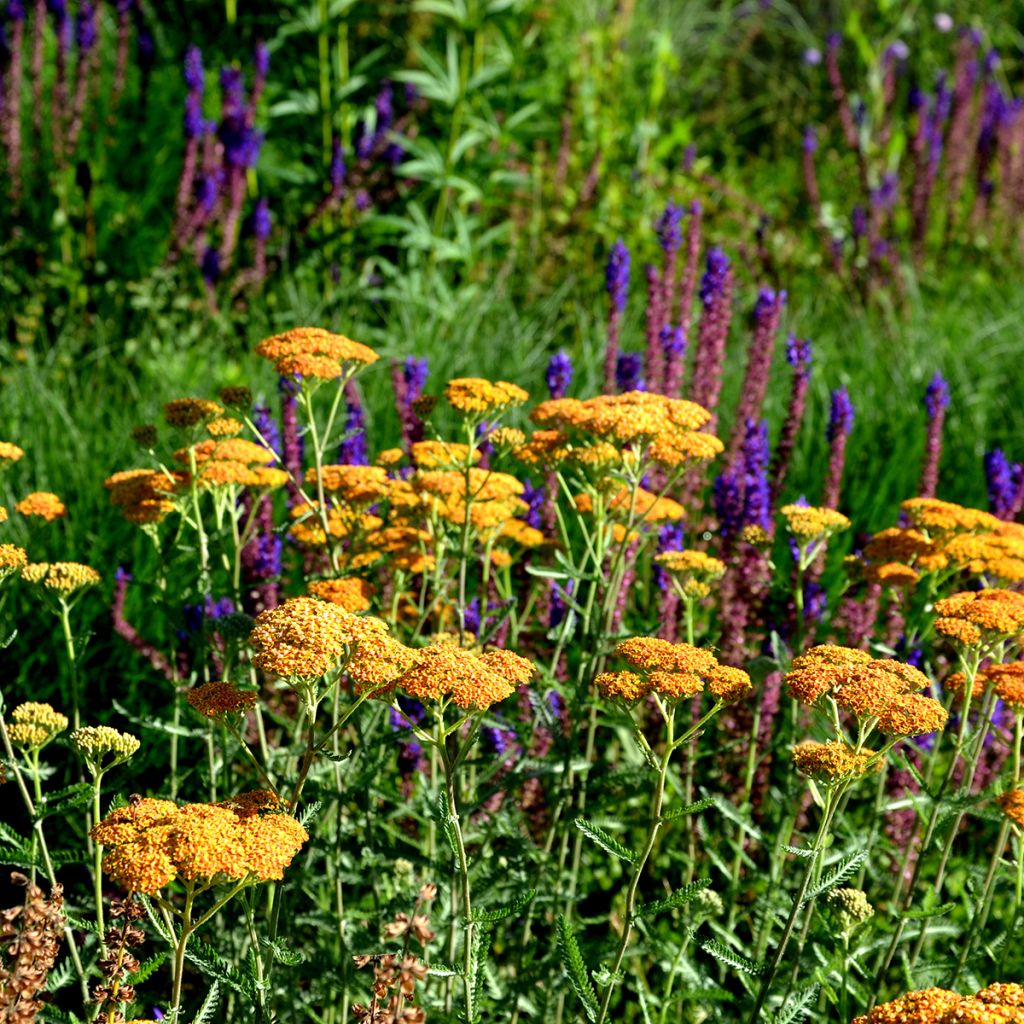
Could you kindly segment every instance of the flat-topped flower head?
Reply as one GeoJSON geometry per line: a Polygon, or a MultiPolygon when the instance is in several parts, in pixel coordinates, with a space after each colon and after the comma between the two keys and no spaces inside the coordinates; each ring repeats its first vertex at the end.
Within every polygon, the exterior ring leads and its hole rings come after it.
{"type": "Polygon", "coordinates": [[[855,778],[863,775],[872,767],[881,771],[881,761],[871,764],[876,752],[865,748],[858,750],[843,741],[832,741],[824,743],[813,741],[806,741],[794,746],[792,755],[794,764],[800,773],[818,781],[828,783],[855,778]]]}
{"type": "Polygon", "coordinates": [[[188,691],[186,697],[189,705],[203,717],[214,719],[236,714],[242,714],[256,706],[258,698],[256,691],[244,691],[228,681],[211,681],[196,686],[188,691]]]}
{"type": "Polygon", "coordinates": [[[257,354],[278,364],[282,358],[299,355],[307,355],[328,357],[340,365],[344,363],[367,365],[377,362],[378,354],[370,347],[339,334],[315,327],[297,327],[263,340],[256,347],[257,354]]]}
{"type": "Polygon", "coordinates": [[[386,634],[388,628],[379,620],[357,616],[336,605],[310,597],[299,597],[287,600],[281,606],[259,613],[250,637],[250,643],[258,652],[253,659],[253,664],[262,670],[287,679],[315,680],[322,677],[349,657],[360,641],[370,636],[386,634]]]}
{"type": "Polygon", "coordinates": [[[164,417],[169,426],[180,429],[192,428],[223,415],[225,409],[217,403],[210,400],[193,398],[183,398],[170,401],[164,405],[164,417]]]}
{"type": "Polygon", "coordinates": [[[355,649],[346,666],[346,673],[355,685],[356,692],[360,694],[372,694],[379,697],[392,690],[397,680],[412,667],[417,653],[392,637],[384,634],[373,634],[362,640],[355,649]]]}
{"type": "Polygon", "coordinates": [[[345,610],[354,613],[366,611],[370,608],[375,591],[373,584],[366,580],[356,577],[344,577],[334,579],[314,580],[307,585],[308,592],[315,597],[339,606],[345,610]]]}
{"type": "Polygon", "coordinates": [[[1000,521],[994,516],[987,512],[962,506],[934,498],[919,497],[905,500],[901,505],[901,509],[915,527],[925,532],[930,536],[969,532],[990,531],[996,528],[1000,521]]]}
{"type": "Polygon", "coordinates": [[[240,410],[247,413],[251,410],[254,402],[252,390],[247,386],[229,386],[222,388],[217,396],[226,408],[240,410]]]}
{"type": "Polygon", "coordinates": [[[68,723],[67,717],[56,711],[49,703],[27,702],[14,708],[11,713],[11,723],[8,727],[9,737],[13,745],[25,750],[39,750],[50,742],[60,733],[67,729],[68,723]]]}
{"type": "Polygon", "coordinates": [[[734,667],[718,665],[706,677],[706,690],[720,701],[732,702],[747,697],[753,692],[753,685],[748,673],[743,670],[734,667]]]}
{"type": "Polygon", "coordinates": [[[690,672],[704,677],[719,665],[712,652],[684,643],[675,643],[656,637],[633,637],[618,643],[614,653],[634,668],[646,671],[690,672]]]}
{"type": "Polygon", "coordinates": [[[1002,589],[961,592],[936,602],[935,609],[937,617],[934,624],[936,632],[963,647],[976,647],[985,649],[996,643],[1017,638],[1024,632],[1024,594],[1002,589]]]}
{"type": "Polygon", "coordinates": [[[104,771],[131,758],[140,749],[140,742],[136,737],[107,726],[89,726],[72,731],[69,740],[94,774],[104,771]]]}
{"type": "Polygon", "coordinates": [[[781,512],[787,527],[798,543],[802,545],[810,542],[824,540],[836,533],[849,529],[850,519],[833,509],[793,504],[782,506],[781,512]]]}
{"type": "Polygon", "coordinates": [[[916,693],[905,693],[894,698],[878,715],[878,729],[885,734],[899,736],[917,736],[939,731],[945,727],[948,717],[948,712],[936,699],[916,693]]]}
{"type": "Polygon", "coordinates": [[[478,448],[472,448],[466,444],[430,439],[413,443],[411,447],[411,459],[418,469],[451,469],[464,466],[468,463],[477,464],[483,456],[478,448]]]}
{"type": "Polygon", "coordinates": [[[991,665],[982,672],[978,672],[978,677],[984,679],[991,684],[996,695],[1009,709],[1014,715],[1024,715],[1024,660],[1012,663],[991,665]]]}
{"type": "Polygon", "coordinates": [[[1006,791],[997,798],[997,803],[1007,817],[1011,819],[1018,827],[1024,828],[1024,788],[1017,788],[1006,791]]]}
{"type": "Polygon", "coordinates": [[[7,468],[24,457],[24,450],[18,446],[10,442],[4,441],[0,441],[0,471],[7,468]]]}
{"type": "MultiPolygon", "coordinates": [[[[326,465],[321,468],[320,481],[325,491],[332,494],[336,494],[350,504],[371,504],[388,496],[391,487],[391,483],[384,468],[379,466],[353,465],[326,465]]],[[[313,484],[317,482],[316,468],[311,468],[306,475],[307,482],[313,484]]]]}
{"type": "Polygon", "coordinates": [[[529,398],[528,393],[518,386],[506,381],[490,381],[483,378],[457,378],[449,381],[445,389],[445,396],[451,406],[461,412],[476,416],[495,413],[521,404],[529,398]]]}
{"type": "Polygon", "coordinates": [[[101,580],[100,574],[89,566],[73,562],[57,562],[53,563],[29,563],[21,571],[22,578],[27,582],[40,587],[61,597],[67,597],[85,588],[99,584],[101,580]]]}
{"type": "Polygon", "coordinates": [[[57,495],[50,492],[33,492],[15,504],[15,508],[18,513],[26,517],[43,519],[47,522],[51,522],[66,515],[66,506],[57,495]]]}
{"type": "Polygon", "coordinates": [[[910,992],[894,1000],[877,1006],[864,1015],[854,1018],[853,1024],[1010,1024],[1024,1020],[1024,1003],[1021,998],[1024,992],[1020,985],[996,983],[972,995],[962,996],[949,990],[934,988],[910,992]]]}
{"type": "Polygon", "coordinates": [[[103,860],[103,870],[115,883],[130,892],[154,894],[178,878],[190,883],[209,884],[234,880],[254,883],[282,878],[284,870],[309,836],[272,794],[260,791],[215,804],[189,804],[179,807],[171,801],[137,799],[111,813],[91,830],[95,841],[109,848],[103,860]]]}
{"type": "Polygon", "coordinates": [[[460,647],[446,638],[416,652],[411,667],[395,680],[395,685],[410,696],[425,702],[436,702],[448,696],[462,710],[483,710],[507,698],[536,672],[532,662],[509,651],[493,651],[480,655],[460,647]]]}
{"type": "Polygon", "coordinates": [[[16,545],[4,543],[0,545],[0,582],[12,575],[20,572],[28,563],[27,553],[24,549],[16,545]]]}

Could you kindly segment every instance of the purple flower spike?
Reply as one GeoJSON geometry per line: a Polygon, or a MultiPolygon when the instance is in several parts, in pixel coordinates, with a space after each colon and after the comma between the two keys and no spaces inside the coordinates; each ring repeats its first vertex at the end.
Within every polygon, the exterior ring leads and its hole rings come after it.
{"type": "Polygon", "coordinates": [[[254,66],[255,74],[261,79],[265,79],[269,71],[270,61],[269,49],[263,41],[257,43],[254,52],[254,66]]]}
{"type": "Polygon", "coordinates": [[[643,370],[643,356],[639,353],[623,353],[619,355],[616,370],[616,383],[620,392],[641,391],[646,389],[642,374],[643,370]]]}
{"type": "Polygon", "coordinates": [[[833,391],[827,435],[830,445],[830,455],[825,484],[822,505],[828,508],[838,508],[843,473],[845,466],[847,440],[854,422],[854,409],[847,391],[844,387],[833,391]]]}
{"type": "Polygon", "coordinates": [[[267,198],[262,198],[258,200],[252,216],[252,230],[254,237],[264,242],[270,236],[272,225],[272,220],[269,208],[269,204],[267,198]]]}
{"type": "Polygon", "coordinates": [[[199,93],[203,92],[205,80],[201,49],[197,46],[191,44],[187,49],[184,61],[184,80],[189,92],[199,93]]]}
{"type": "Polygon", "coordinates": [[[332,141],[332,153],[330,167],[330,179],[332,192],[340,194],[346,175],[346,168],[343,148],[339,137],[335,135],[332,141]]]}
{"type": "Polygon", "coordinates": [[[606,271],[606,285],[613,306],[620,314],[624,311],[628,294],[631,260],[629,250],[620,238],[613,246],[609,258],[606,271]]]}
{"type": "Polygon", "coordinates": [[[573,375],[573,366],[571,358],[563,351],[559,351],[551,359],[546,371],[546,381],[550,394],[553,399],[563,398],[566,394],[573,375]]]}
{"type": "Polygon", "coordinates": [[[408,402],[412,402],[421,397],[429,374],[429,364],[426,358],[409,357],[405,360],[403,372],[407,391],[408,402]]]}
{"type": "Polygon", "coordinates": [[[1020,467],[1012,465],[1002,449],[994,449],[984,456],[984,469],[989,499],[990,511],[1000,519],[1012,520],[1019,509],[1019,492],[1018,479],[1020,467]]]}
{"type": "Polygon", "coordinates": [[[919,490],[919,495],[923,497],[934,497],[937,487],[939,463],[941,458],[943,429],[946,410],[950,402],[950,393],[948,384],[941,374],[937,372],[927,387],[925,395],[925,405],[928,417],[926,447],[919,490]]]}
{"type": "Polygon", "coordinates": [[[950,405],[950,392],[948,383],[940,372],[936,372],[926,389],[925,398],[925,403],[928,416],[933,418],[950,405]]]}
{"type": "Polygon", "coordinates": [[[76,19],[76,28],[75,33],[77,46],[82,54],[89,53],[95,44],[97,37],[96,14],[96,5],[86,0],[80,6],[76,19]]]}
{"type": "Polygon", "coordinates": [[[847,435],[851,432],[854,419],[854,409],[846,388],[843,387],[832,391],[830,417],[827,432],[828,439],[832,443],[840,434],[847,435]]]}
{"type": "Polygon", "coordinates": [[[682,232],[681,228],[683,212],[682,208],[674,203],[669,202],[656,225],[659,242],[664,252],[669,253],[676,253],[682,245],[682,232]]]}
{"type": "Polygon", "coordinates": [[[201,270],[203,278],[211,288],[218,280],[221,272],[221,260],[219,251],[215,248],[211,246],[206,249],[203,255],[201,263],[201,270]]]}

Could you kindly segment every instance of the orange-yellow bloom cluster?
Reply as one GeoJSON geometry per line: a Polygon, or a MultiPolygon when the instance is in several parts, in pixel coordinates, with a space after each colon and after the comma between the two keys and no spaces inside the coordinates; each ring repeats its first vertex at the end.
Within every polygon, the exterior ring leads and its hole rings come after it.
{"type": "Polygon", "coordinates": [[[445,391],[445,396],[452,407],[462,412],[474,414],[491,413],[521,404],[529,398],[528,393],[520,387],[505,381],[491,381],[481,378],[459,378],[448,381],[445,391]]]}
{"type": "Polygon", "coordinates": [[[858,750],[842,741],[832,741],[824,743],[813,741],[804,741],[794,747],[792,755],[794,764],[800,773],[814,779],[824,782],[829,782],[857,777],[865,774],[871,766],[880,771],[882,766],[881,761],[870,764],[876,752],[865,747],[858,750]]]}
{"type": "Polygon", "coordinates": [[[256,353],[274,362],[276,371],[281,376],[292,376],[334,379],[361,365],[369,365],[378,359],[377,353],[367,346],[321,328],[299,327],[265,339],[256,346],[256,353]]]}
{"type": "Polygon", "coordinates": [[[690,549],[679,551],[667,551],[656,555],[654,561],[666,572],[675,578],[685,597],[696,599],[706,597],[711,591],[710,583],[724,576],[726,569],[725,563],[701,551],[690,549]]]}
{"type": "Polygon", "coordinates": [[[786,526],[799,544],[825,539],[837,532],[844,531],[850,527],[850,519],[833,509],[827,508],[791,504],[782,507],[780,511],[786,522],[786,526]]]}
{"type": "Polygon", "coordinates": [[[1005,814],[1020,827],[1024,829],[1024,788],[1015,788],[1002,794],[997,798],[997,802],[1005,814]]]}
{"type": "Polygon", "coordinates": [[[213,719],[228,714],[244,712],[253,708],[257,702],[257,694],[253,691],[243,691],[233,684],[225,681],[212,681],[193,687],[187,694],[187,700],[190,706],[202,716],[213,719]]]}
{"type": "Polygon", "coordinates": [[[693,696],[706,690],[721,701],[733,701],[749,695],[753,687],[748,674],[740,669],[720,665],[712,652],[684,643],[674,643],[660,638],[634,637],[620,642],[614,653],[630,666],[629,670],[600,673],[595,681],[600,692],[607,698],[632,703],[653,692],[671,701],[693,696]]]}
{"type": "Polygon", "coordinates": [[[14,746],[26,749],[38,749],[46,745],[68,726],[68,718],[46,703],[28,702],[15,707],[11,713],[11,723],[7,728],[9,738],[14,746]]]}
{"type": "Polygon", "coordinates": [[[282,878],[284,870],[308,838],[308,833],[284,808],[276,796],[261,790],[218,803],[178,805],[170,801],[147,798],[136,800],[108,815],[91,830],[94,841],[108,848],[102,868],[112,880],[128,892],[154,894],[178,878],[189,883],[204,885],[233,880],[258,882],[282,878]]]}
{"type": "Polygon", "coordinates": [[[66,507],[57,495],[49,492],[33,492],[15,504],[15,510],[24,516],[41,518],[48,522],[63,517],[66,513],[66,507]]]}
{"type": "Polygon", "coordinates": [[[344,578],[318,580],[310,582],[307,589],[313,596],[341,607],[348,612],[362,612],[370,608],[374,590],[373,584],[357,577],[342,577],[344,578]]]}
{"type": "Polygon", "coordinates": [[[1024,594],[1001,589],[960,592],[935,603],[936,617],[934,625],[936,632],[965,647],[988,646],[999,641],[1016,638],[1024,632],[1024,594]]]}
{"type": "Polygon", "coordinates": [[[532,677],[536,670],[531,661],[507,650],[491,650],[478,655],[445,639],[415,652],[412,664],[394,681],[397,688],[422,701],[433,702],[448,697],[462,710],[482,710],[505,699],[532,677]]]}
{"type": "Polygon", "coordinates": [[[140,468],[117,472],[104,481],[104,487],[109,491],[112,504],[121,510],[125,519],[137,525],[161,522],[175,507],[170,496],[184,480],[181,474],[169,475],[165,473],[140,468]]]}
{"type": "Polygon", "coordinates": [[[0,441],[0,467],[12,464],[20,460],[25,454],[23,449],[10,442],[0,441]]]}
{"type": "Polygon", "coordinates": [[[854,1018],[853,1024],[1022,1024],[1024,1020],[1024,988],[1015,983],[994,983],[973,995],[962,996],[949,990],[933,988],[908,993],[895,1000],[877,1006],[864,1015],[854,1018]]]}
{"type": "Polygon", "coordinates": [[[30,583],[39,585],[62,596],[67,596],[83,588],[98,584],[101,580],[100,573],[88,566],[80,563],[68,562],[59,562],[55,563],[32,563],[25,566],[21,571],[22,578],[30,583]]]}

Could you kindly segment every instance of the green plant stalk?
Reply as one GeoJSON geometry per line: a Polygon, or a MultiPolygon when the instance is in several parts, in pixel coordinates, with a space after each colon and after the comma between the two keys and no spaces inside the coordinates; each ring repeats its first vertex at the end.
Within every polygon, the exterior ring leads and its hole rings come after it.
{"type": "MultiPolygon", "coordinates": [[[[95,842],[93,852],[93,880],[95,915],[102,957],[107,955],[102,887],[102,846],[99,842],[95,842]]],[[[101,787],[104,772],[98,771],[94,774],[93,787],[92,814],[94,828],[101,820],[101,787]]]]}
{"type": "Polygon", "coordinates": [[[69,675],[71,694],[73,730],[80,729],[80,705],[79,683],[76,646],[70,623],[70,607],[62,596],[59,600],[60,619],[69,669],[69,675]]]}
{"type": "Polygon", "coordinates": [[[1017,832],[1017,854],[1016,873],[1014,889],[1014,904],[1010,927],[1004,941],[998,970],[996,973],[998,977],[1005,977],[1005,970],[1007,954],[1013,946],[1024,900],[1024,842],[1018,829],[1017,832]]]}
{"type": "Polygon", "coordinates": [[[659,768],[658,779],[651,803],[649,827],[643,849],[635,861],[626,896],[625,918],[618,947],[611,971],[611,977],[603,996],[596,1024],[602,1024],[606,1020],[615,986],[615,978],[621,967],[629,942],[635,919],[637,890],[645,867],[654,849],[658,833],[663,823],[662,812],[667,774],[672,754],[675,749],[674,726],[675,707],[666,715],[666,738],[665,749],[659,768]]]}
{"type": "Polygon", "coordinates": [[[201,601],[209,591],[210,587],[209,554],[207,537],[201,513],[199,490],[197,480],[197,474],[198,470],[195,451],[195,444],[188,446],[190,478],[189,498],[196,531],[199,551],[199,592],[201,601]]]}
{"type": "Polygon", "coordinates": [[[749,1018],[749,1024],[759,1024],[761,1012],[794,929],[795,925],[813,876],[817,873],[820,858],[825,846],[834,813],[838,805],[844,787],[841,783],[838,787],[828,789],[819,830],[812,848],[812,855],[808,858],[803,877],[781,937],[760,985],[753,1011],[749,1018]]]}
{"type": "MultiPolygon", "coordinates": [[[[316,422],[310,390],[304,386],[300,391],[307,416],[309,432],[312,442],[316,476],[318,507],[318,515],[325,539],[325,545],[332,571],[336,574],[338,570],[337,552],[332,544],[323,478],[323,451],[316,422]]],[[[335,399],[335,407],[344,387],[340,383],[335,399]]]]}

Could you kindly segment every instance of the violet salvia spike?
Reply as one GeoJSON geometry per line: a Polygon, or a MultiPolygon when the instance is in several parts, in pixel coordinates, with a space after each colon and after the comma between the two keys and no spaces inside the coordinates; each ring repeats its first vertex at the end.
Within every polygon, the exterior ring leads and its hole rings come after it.
{"type": "Polygon", "coordinates": [[[842,387],[832,392],[831,407],[827,435],[830,445],[830,454],[822,502],[823,507],[834,509],[838,508],[841,490],[843,472],[845,467],[847,442],[854,422],[854,409],[846,389],[842,387]]]}
{"type": "Polygon", "coordinates": [[[699,325],[691,395],[692,400],[703,406],[713,414],[711,423],[716,422],[715,414],[721,389],[724,360],[732,312],[733,277],[729,259],[721,249],[715,247],[708,252],[706,270],[701,281],[700,297],[703,308],[699,325]]]}
{"type": "Polygon", "coordinates": [[[984,456],[984,469],[991,513],[1001,519],[1013,520],[1016,510],[1016,487],[1014,467],[1001,449],[994,449],[984,456]]]}
{"type": "Polygon", "coordinates": [[[610,394],[614,388],[620,343],[621,323],[628,296],[630,273],[630,252],[620,238],[613,246],[609,256],[606,271],[606,286],[610,301],[604,364],[604,391],[610,394]]]}
{"type": "Polygon", "coordinates": [[[841,43],[841,36],[834,34],[828,38],[826,52],[826,65],[828,76],[846,143],[850,150],[856,153],[860,153],[860,139],[841,73],[838,56],[841,43]]]}
{"type": "Polygon", "coordinates": [[[809,381],[812,353],[810,341],[798,339],[791,334],[787,342],[787,361],[793,369],[792,381],[786,416],[776,448],[771,471],[771,498],[773,506],[777,503],[787,475],[792,454],[806,408],[806,399],[809,381]]]}
{"type": "Polygon", "coordinates": [[[786,299],[786,292],[762,289],[758,297],[754,312],[754,328],[734,426],[727,449],[726,462],[730,465],[738,454],[746,429],[747,420],[758,420],[767,390],[776,339],[786,299]]]}
{"type": "Polygon", "coordinates": [[[110,123],[114,123],[115,119],[114,115],[119,106],[125,90],[131,27],[131,16],[133,4],[133,0],[117,0],[117,35],[114,78],[111,100],[111,110],[110,123]]]}
{"type": "Polygon", "coordinates": [[[680,283],[679,312],[679,326],[685,338],[690,338],[693,315],[693,307],[699,276],[701,237],[702,209],[699,202],[695,201],[690,205],[686,239],[686,254],[680,283]]]}
{"type": "Polygon", "coordinates": [[[99,54],[97,46],[96,4],[88,0],[83,0],[79,8],[75,22],[75,38],[78,52],[75,87],[67,149],[68,155],[74,155],[84,125],[85,107],[97,67],[99,54]]]}
{"type": "Polygon", "coordinates": [[[22,148],[21,129],[21,100],[23,84],[23,72],[25,11],[22,0],[10,0],[7,6],[7,15],[10,21],[8,46],[9,56],[4,83],[5,89],[5,100],[3,130],[9,193],[15,204],[20,199],[22,182],[21,177],[22,148]]]}
{"type": "Polygon", "coordinates": [[[345,388],[346,417],[344,427],[346,435],[340,446],[338,454],[339,461],[343,464],[364,466],[369,464],[365,414],[360,396],[354,382],[349,380],[345,388]]]}
{"type": "Polygon", "coordinates": [[[947,236],[956,223],[959,200],[974,151],[972,132],[975,102],[975,87],[978,77],[977,46],[970,32],[963,32],[958,44],[954,74],[954,82],[946,147],[947,158],[945,171],[947,183],[947,236]]]}
{"type": "Polygon", "coordinates": [[[284,468],[289,472],[291,478],[288,484],[288,504],[290,508],[300,501],[298,484],[303,478],[303,445],[299,430],[297,393],[299,383],[292,377],[282,377],[279,381],[279,389],[281,396],[281,436],[284,468]]]}
{"type": "Polygon", "coordinates": [[[655,267],[649,265],[644,268],[647,287],[647,304],[645,312],[645,328],[646,346],[644,362],[645,377],[648,389],[654,392],[659,392],[662,386],[664,373],[664,360],[661,341],[661,332],[665,322],[664,292],[661,276],[655,267]]]}
{"type": "Polygon", "coordinates": [[[682,326],[675,327],[667,325],[662,328],[661,340],[664,357],[665,375],[663,393],[671,398],[679,397],[685,368],[685,358],[687,347],[687,338],[682,326]]]}
{"type": "Polygon", "coordinates": [[[676,318],[677,265],[679,252],[683,242],[682,229],[683,208],[670,201],[657,222],[656,230],[663,255],[662,281],[663,287],[662,303],[664,322],[673,322],[676,318]]]}
{"type": "Polygon", "coordinates": [[[927,387],[925,395],[925,403],[927,418],[926,448],[918,494],[923,497],[934,497],[936,492],[939,465],[941,457],[944,422],[947,408],[950,402],[949,385],[941,374],[937,372],[927,387]]]}
{"type": "Polygon", "coordinates": [[[571,358],[563,350],[552,356],[547,368],[545,376],[550,397],[556,399],[565,397],[573,376],[573,366],[571,358]]]}

